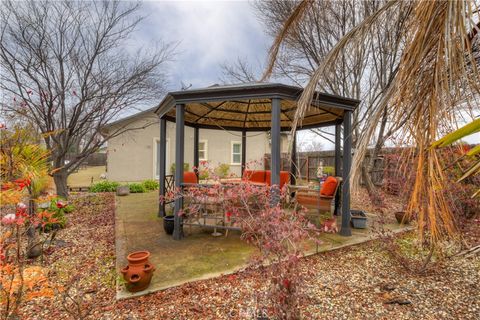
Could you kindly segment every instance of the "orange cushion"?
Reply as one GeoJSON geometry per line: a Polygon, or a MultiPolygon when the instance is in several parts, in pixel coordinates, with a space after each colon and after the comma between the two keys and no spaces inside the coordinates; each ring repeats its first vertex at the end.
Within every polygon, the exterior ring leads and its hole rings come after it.
{"type": "Polygon", "coordinates": [[[284,185],[290,183],[290,173],[287,171],[281,171],[280,174],[280,188],[283,188],[284,185]]]}
{"type": "Polygon", "coordinates": [[[243,176],[243,180],[259,183],[265,183],[266,181],[265,182],[266,175],[264,170],[244,170],[243,176]]]}
{"type": "Polygon", "coordinates": [[[198,183],[197,174],[196,176],[195,172],[184,172],[183,181],[185,183],[198,183]]]}
{"type": "Polygon", "coordinates": [[[329,176],[323,184],[321,190],[320,189],[320,194],[326,196],[333,196],[335,192],[338,182],[336,178],[332,176],[329,176]]]}
{"type": "MultiPolygon", "coordinates": [[[[289,183],[290,179],[290,175],[288,171],[280,171],[280,190],[285,184],[289,183]]],[[[266,183],[269,185],[271,185],[271,172],[272,171],[268,170],[266,172],[266,183]]]]}

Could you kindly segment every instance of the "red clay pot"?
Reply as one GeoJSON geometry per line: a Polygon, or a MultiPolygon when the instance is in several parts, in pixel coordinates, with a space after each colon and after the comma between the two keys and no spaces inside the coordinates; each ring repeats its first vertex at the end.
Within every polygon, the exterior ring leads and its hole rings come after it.
{"type": "Polygon", "coordinates": [[[144,290],[148,287],[151,281],[155,267],[149,262],[150,252],[146,251],[139,251],[131,253],[127,256],[128,264],[126,267],[121,270],[124,278],[127,283],[126,286],[127,290],[131,292],[136,292],[144,290]]]}

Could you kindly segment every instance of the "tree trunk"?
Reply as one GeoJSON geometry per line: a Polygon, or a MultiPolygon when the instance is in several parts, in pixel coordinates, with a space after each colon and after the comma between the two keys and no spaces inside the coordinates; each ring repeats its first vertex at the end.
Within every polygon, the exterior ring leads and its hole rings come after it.
{"type": "Polygon", "coordinates": [[[53,177],[56,188],[56,194],[62,197],[68,198],[68,192],[67,181],[68,175],[66,171],[64,170],[59,170],[53,174],[53,177]]]}
{"type": "MultiPolygon", "coordinates": [[[[37,231],[35,227],[32,223],[29,223],[28,226],[26,233],[28,238],[27,247],[27,254],[28,258],[35,258],[41,255],[42,253],[42,247],[39,241],[37,231]]],[[[34,216],[36,211],[36,205],[34,200],[30,198],[28,208],[28,213],[30,217],[34,216]]]]}

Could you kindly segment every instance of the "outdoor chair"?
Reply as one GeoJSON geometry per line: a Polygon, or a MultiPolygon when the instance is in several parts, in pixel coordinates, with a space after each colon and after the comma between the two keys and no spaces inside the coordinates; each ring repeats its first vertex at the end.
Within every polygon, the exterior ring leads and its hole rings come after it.
{"type": "Polygon", "coordinates": [[[297,187],[295,194],[295,210],[298,210],[300,205],[309,209],[316,209],[320,213],[330,212],[333,215],[335,208],[335,198],[340,187],[342,182],[342,178],[338,177],[328,177],[326,181],[323,184],[320,190],[311,189],[307,187],[297,187]]]}

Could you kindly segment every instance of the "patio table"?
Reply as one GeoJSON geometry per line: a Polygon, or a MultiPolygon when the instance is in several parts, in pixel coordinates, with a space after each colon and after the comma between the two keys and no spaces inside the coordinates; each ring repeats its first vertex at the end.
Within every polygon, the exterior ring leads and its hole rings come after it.
{"type": "Polygon", "coordinates": [[[214,231],[212,235],[216,236],[221,235],[215,230],[218,228],[227,230],[226,236],[228,234],[228,230],[239,230],[239,228],[233,226],[234,221],[228,216],[226,211],[222,207],[225,201],[225,199],[221,196],[221,192],[211,194],[208,190],[210,188],[217,188],[221,185],[225,185],[222,182],[211,180],[205,183],[195,184],[184,184],[184,187],[189,188],[205,188],[207,191],[201,195],[192,197],[193,201],[193,204],[197,204],[204,207],[200,208],[201,216],[192,217],[192,222],[183,223],[184,225],[206,227],[214,228],[214,231]],[[213,224],[207,223],[209,219],[213,224]],[[232,224],[229,226],[226,224],[228,223],[232,224]],[[195,220],[198,223],[194,223],[195,220]]]}

